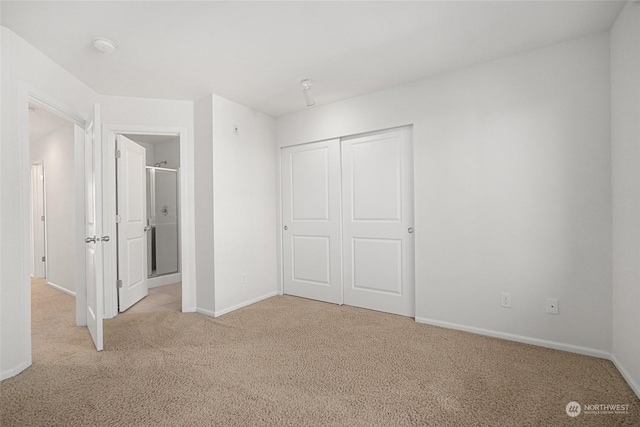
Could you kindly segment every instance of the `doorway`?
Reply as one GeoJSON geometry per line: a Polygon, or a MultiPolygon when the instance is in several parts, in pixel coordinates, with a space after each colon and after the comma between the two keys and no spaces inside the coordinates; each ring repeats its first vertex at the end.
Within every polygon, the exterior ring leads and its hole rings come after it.
{"type": "Polygon", "coordinates": [[[40,327],[46,322],[55,322],[60,324],[60,339],[74,333],[61,325],[72,325],[77,309],[76,300],[77,288],[85,284],[78,282],[76,272],[76,256],[79,249],[76,240],[76,221],[75,160],[76,126],[74,122],[55,113],[46,105],[31,101],[28,105],[28,151],[30,166],[30,241],[31,293],[30,304],[32,321],[31,334],[33,338],[33,353],[36,357],[46,351],[40,327]],[[62,305],[65,309],[59,310],[62,305]]]}
{"type": "Polygon", "coordinates": [[[116,166],[117,270],[117,311],[145,312],[152,311],[179,310],[182,304],[181,242],[180,211],[180,135],[116,134],[116,166]]]}
{"type": "Polygon", "coordinates": [[[75,223],[74,208],[76,202],[74,188],[74,124],[40,106],[29,104],[29,154],[31,166],[31,215],[32,278],[46,278],[46,284],[62,292],[75,297],[76,293],[75,257],[78,250],[75,238],[75,223]]]}
{"type": "Polygon", "coordinates": [[[281,166],[283,278],[284,293],[333,303],[344,304],[412,317],[415,313],[414,288],[413,189],[413,152],[410,126],[343,138],[283,148],[281,166]]]}

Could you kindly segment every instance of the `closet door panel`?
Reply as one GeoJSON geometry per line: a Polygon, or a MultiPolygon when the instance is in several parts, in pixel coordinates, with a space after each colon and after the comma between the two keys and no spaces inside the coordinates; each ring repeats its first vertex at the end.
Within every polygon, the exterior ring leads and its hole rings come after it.
{"type": "Polygon", "coordinates": [[[343,207],[344,293],[344,304],[408,316],[414,316],[413,215],[413,188],[412,149],[409,129],[403,128],[343,139],[341,143],[342,151],[343,207]]]}
{"type": "Polygon", "coordinates": [[[340,154],[338,139],[291,147],[283,148],[281,152],[282,211],[283,277],[285,294],[309,298],[338,304],[342,304],[342,261],[341,238],[340,154]]]}

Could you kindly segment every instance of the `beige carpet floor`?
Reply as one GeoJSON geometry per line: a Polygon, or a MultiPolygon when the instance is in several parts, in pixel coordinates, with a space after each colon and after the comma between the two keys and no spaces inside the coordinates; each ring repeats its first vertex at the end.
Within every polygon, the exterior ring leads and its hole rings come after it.
{"type": "Polygon", "coordinates": [[[610,361],[603,360],[414,323],[412,319],[345,306],[341,307],[288,296],[275,297],[218,318],[168,311],[125,314],[105,322],[105,352],[95,352],[86,329],[74,326],[74,299],[38,282],[33,287],[33,367],[1,384],[1,426],[127,426],[425,426],[640,426],[640,402],[610,361]],[[629,404],[628,414],[566,416],[565,407],[570,400],[585,404],[629,404]]]}

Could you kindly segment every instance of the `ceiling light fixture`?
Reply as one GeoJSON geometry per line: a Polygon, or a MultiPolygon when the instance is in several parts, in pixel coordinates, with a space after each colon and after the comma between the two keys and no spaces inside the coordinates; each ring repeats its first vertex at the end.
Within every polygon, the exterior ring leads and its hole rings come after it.
{"type": "Polygon", "coordinates": [[[103,53],[111,53],[115,51],[117,46],[114,42],[106,38],[102,37],[97,37],[93,39],[93,45],[95,49],[103,53]]]}
{"type": "Polygon", "coordinates": [[[311,90],[311,82],[309,79],[305,79],[300,82],[303,88],[303,92],[305,99],[306,105],[308,106],[312,106],[316,103],[315,102],[313,94],[311,90]]]}

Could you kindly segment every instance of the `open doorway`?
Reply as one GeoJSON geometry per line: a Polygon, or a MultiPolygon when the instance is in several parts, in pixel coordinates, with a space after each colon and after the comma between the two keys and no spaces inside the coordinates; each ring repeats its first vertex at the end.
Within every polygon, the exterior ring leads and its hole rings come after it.
{"type": "Polygon", "coordinates": [[[47,343],[52,332],[56,332],[56,340],[64,341],[65,337],[74,333],[76,316],[76,288],[83,285],[76,282],[76,259],[77,249],[76,235],[75,148],[75,124],[53,113],[41,105],[30,102],[28,123],[30,175],[30,245],[32,337],[32,348],[34,357],[46,357],[47,343]]]}
{"type": "Polygon", "coordinates": [[[29,152],[31,167],[31,255],[32,278],[45,279],[46,284],[62,292],[75,297],[76,291],[75,260],[76,254],[75,229],[74,138],[74,124],[34,104],[29,104],[29,152]]]}
{"type": "Polygon", "coordinates": [[[118,312],[135,313],[161,311],[180,311],[182,304],[182,294],[180,208],[180,135],[116,134],[116,175],[117,259],[117,292],[118,312]],[[138,216],[144,220],[141,225],[138,221],[138,216]]]}

